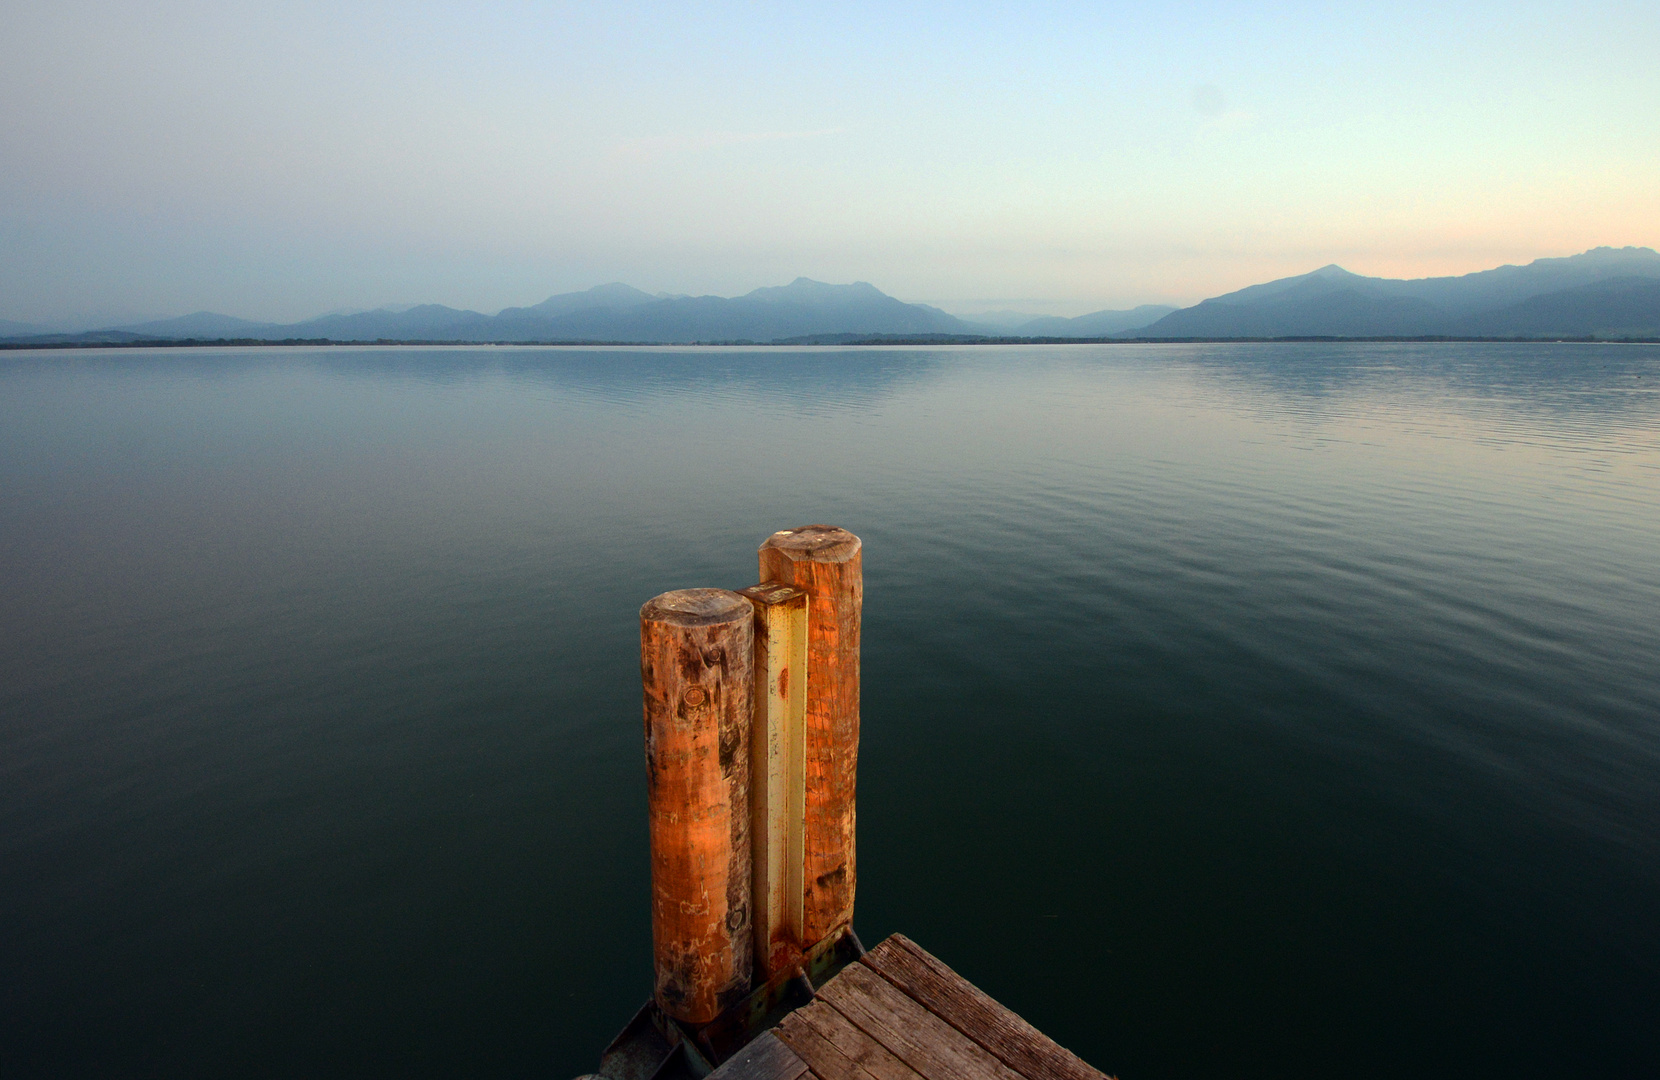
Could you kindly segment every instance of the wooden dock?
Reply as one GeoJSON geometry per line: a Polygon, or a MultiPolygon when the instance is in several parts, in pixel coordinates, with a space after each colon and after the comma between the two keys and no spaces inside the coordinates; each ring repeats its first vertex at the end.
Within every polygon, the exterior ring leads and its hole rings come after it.
{"type": "Polygon", "coordinates": [[[896,934],[867,953],[852,928],[856,882],[855,795],[859,738],[862,541],[834,525],[810,525],[774,533],[757,548],[760,582],[740,591],[704,587],[663,592],[640,608],[642,697],[652,875],[654,993],[602,1054],[597,1077],[609,1080],[1036,1080],[1103,1080],[1103,1076],[906,938],[896,934]]]}
{"type": "Polygon", "coordinates": [[[1104,1080],[1105,1074],[1077,1058],[904,936],[894,934],[821,986],[812,1002],[790,1013],[777,1027],[758,1036],[711,1074],[711,1080],[1026,1080],[1104,1080]]]}

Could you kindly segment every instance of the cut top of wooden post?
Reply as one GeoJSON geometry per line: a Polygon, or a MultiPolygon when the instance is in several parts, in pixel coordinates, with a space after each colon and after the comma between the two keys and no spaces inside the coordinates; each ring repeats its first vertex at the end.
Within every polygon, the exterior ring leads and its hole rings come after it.
{"type": "Polygon", "coordinates": [[[751,608],[745,599],[733,591],[713,588],[698,588],[671,591],[656,596],[641,607],[640,616],[643,622],[664,623],[680,627],[706,626],[743,621],[748,618],[751,608]]]}
{"type": "Polygon", "coordinates": [[[829,563],[845,563],[860,554],[862,543],[857,536],[843,528],[819,524],[776,532],[761,545],[762,551],[773,550],[790,559],[829,563]]]}

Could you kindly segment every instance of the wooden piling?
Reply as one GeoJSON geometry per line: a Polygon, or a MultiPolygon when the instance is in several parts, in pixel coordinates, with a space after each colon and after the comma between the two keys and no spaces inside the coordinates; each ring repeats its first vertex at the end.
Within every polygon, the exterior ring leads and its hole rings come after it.
{"type": "Polygon", "coordinates": [[[712,1080],[814,1080],[820,1078],[911,1080],[1109,1080],[898,934],[867,954],[853,930],[862,578],[861,541],[843,528],[816,525],[775,533],[758,549],[762,583],[741,592],[698,588],[661,594],[641,608],[641,653],[653,890],[654,996],[606,1049],[594,1077],[707,1076],[712,1080]]]}
{"type": "Polygon", "coordinates": [[[805,765],[805,834],[802,943],[807,948],[852,922],[856,880],[855,839],[856,814],[855,795],[859,732],[860,634],[863,594],[861,540],[844,529],[820,524],[773,533],[758,549],[761,581],[789,584],[809,594],[805,765]]]}
{"type": "Polygon", "coordinates": [[[751,738],[751,819],[754,921],[758,983],[797,967],[807,942],[803,941],[805,790],[805,714],[807,695],[807,593],[791,586],[766,582],[740,591],[755,606],[754,708],[751,738]]]}
{"type": "Polygon", "coordinates": [[[753,632],[751,601],[726,589],[692,589],[664,593],[641,607],[641,655],[652,868],[652,909],[656,1002],[667,1015],[691,1024],[707,1023],[749,993],[753,971],[749,783],[753,632]]]}

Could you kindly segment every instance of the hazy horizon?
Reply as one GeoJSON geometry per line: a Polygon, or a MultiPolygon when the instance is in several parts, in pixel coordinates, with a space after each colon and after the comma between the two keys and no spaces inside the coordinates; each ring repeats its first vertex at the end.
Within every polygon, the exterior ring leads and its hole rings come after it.
{"type": "MultiPolygon", "coordinates": [[[[127,318],[121,322],[84,317],[77,319],[59,320],[56,324],[41,322],[32,325],[54,332],[76,332],[86,330],[140,327],[152,322],[164,322],[195,315],[214,315],[247,318],[236,312],[213,312],[198,310],[191,312],[174,312],[127,318]]],[[[1011,329],[1033,318],[1044,318],[1047,313],[1035,310],[1023,312],[1007,309],[970,311],[945,309],[947,314],[971,323],[976,321],[989,329],[1011,329]]],[[[393,303],[367,308],[334,308],[294,321],[267,320],[266,325],[302,325],[306,322],[332,316],[366,314],[381,312],[398,314],[427,305],[414,303],[393,303]]],[[[1606,252],[1615,256],[1645,253],[1652,258],[1656,255],[1654,247],[1644,245],[1627,245],[1622,248],[1605,247],[1581,253],[1575,253],[1575,257],[1545,256],[1522,265],[1557,262],[1578,263],[1584,258],[1596,257],[1606,252]]],[[[869,282],[833,283],[818,282],[803,276],[793,280],[797,283],[806,282],[814,286],[828,285],[842,290],[852,286],[871,286],[882,292],[881,288],[869,282]]],[[[526,308],[519,305],[504,305],[471,310],[488,318],[526,308]]],[[[579,295],[619,285],[630,288],[627,282],[608,282],[542,299],[557,299],[559,295],[579,295]]],[[[660,291],[652,295],[655,300],[681,300],[692,298],[695,294],[660,291]]],[[[1059,312],[1066,317],[1113,313],[1113,309],[1091,308],[1081,312],[1059,312]]],[[[1133,309],[1167,307],[1172,310],[1186,305],[1147,305],[1135,305],[1133,309]]],[[[1517,269],[1516,263],[1501,267],[1490,267],[1485,269],[1517,269]]],[[[760,287],[757,291],[774,291],[779,285],[760,287]]],[[[704,293],[701,298],[734,299],[739,297],[717,297],[704,293]]],[[[1318,275],[1313,271],[1303,275],[1292,275],[1292,279],[1318,275]]],[[[1329,270],[1334,264],[1329,264],[1314,271],[1329,270]]],[[[1125,313],[1132,308],[1116,309],[1125,313]]]]}
{"type": "Polygon", "coordinates": [[[1605,246],[1653,244],[1660,203],[1660,75],[1648,61],[1660,44],[1660,12],[1636,5],[1594,4],[1567,14],[1551,5],[1401,6],[1359,15],[1306,6],[1193,5],[1153,10],[1068,4],[1023,14],[957,8],[852,6],[808,14],[741,7],[598,9],[517,5],[461,13],[440,5],[18,4],[4,17],[9,52],[0,85],[0,318],[36,323],[129,322],[205,310],[279,323],[332,311],[429,302],[486,312],[618,280],[648,291],[732,296],[804,276],[827,282],[870,281],[892,296],[967,316],[1002,310],[1066,316],[1154,303],[1179,305],[1335,263],[1359,274],[1404,278],[1460,274],[1605,246]]]}

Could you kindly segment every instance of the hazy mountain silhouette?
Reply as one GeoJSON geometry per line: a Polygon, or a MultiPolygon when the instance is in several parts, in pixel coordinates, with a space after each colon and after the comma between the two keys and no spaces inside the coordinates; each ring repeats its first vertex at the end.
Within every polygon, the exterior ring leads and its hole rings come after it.
{"type": "Polygon", "coordinates": [[[657,301],[657,297],[622,283],[610,283],[582,291],[555,295],[533,306],[504,309],[486,324],[481,324],[478,331],[481,337],[491,340],[550,340],[549,322],[580,311],[620,311],[657,301]]]}
{"type": "Polygon", "coordinates": [[[1178,310],[1148,304],[1128,311],[1101,311],[1071,319],[1038,316],[1010,329],[965,321],[929,305],[904,303],[863,282],[835,286],[800,277],[786,286],[760,288],[740,297],[653,295],[619,282],[557,295],[531,306],[507,308],[494,315],[431,304],[334,313],[292,324],[262,323],[206,312],[77,334],[47,333],[25,323],[0,323],[0,336],[14,343],[118,343],[136,340],[288,339],[431,341],[692,343],[722,341],[845,340],[864,336],[1213,338],[1482,336],[1487,337],[1660,337],[1660,254],[1649,248],[1605,248],[1455,277],[1406,280],[1364,277],[1330,265],[1310,273],[1256,285],[1178,310]]]}
{"type": "Polygon", "coordinates": [[[0,337],[0,342],[10,345],[121,345],[178,339],[165,338],[114,329],[79,332],[56,332],[0,337]]]}
{"type": "Polygon", "coordinates": [[[654,296],[619,282],[551,297],[535,306],[507,308],[493,316],[434,304],[327,315],[291,324],[258,323],[207,312],[80,335],[51,335],[52,340],[118,341],[134,338],[213,340],[218,338],[438,341],[543,341],[681,343],[704,341],[765,341],[818,334],[973,334],[976,329],[937,308],[898,301],[865,282],[835,286],[800,277],[787,286],[761,288],[740,297],[654,296]]]}
{"type": "Polygon", "coordinates": [[[1437,323],[1446,321],[1446,312],[1429,301],[1416,297],[1388,294],[1381,279],[1364,278],[1330,265],[1309,274],[1253,287],[1176,311],[1133,333],[1139,337],[1248,337],[1420,335],[1433,332],[1437,323]]]}
{"type": "Polygon", "coordinates": [[[323,338],[342,341],[371,341],[381,339],[408,340],[475,340],[480,338],[468,330],[488,323],[490,317],[474,311],[453,309],[442,305],[422,304],[400,311],[381,309],[353,314],[324,316],[294,324],[271,328],[264,332],[247,336],[289,338],[323,338]]]}
{"type": "Polygon", "coordinates": [[[1168,305],[1142,305],[1128,310],[1103,310],[1072,318],[1053,317],[1037,317],[1019,324],[1006,332],[1019,336],[1046,337],[1104,337],[1148,326],[1178,309],[1168,305]]]}
{"type": "Polygon", "coordinates": [[[541,318],[550,318],[581,310],[601,308],[622,309],[662,299],[622,283],[616,282],[594,287],[584,291],[554,295],[538,304],[528,307],[503,309],[496,318],[517,318],[531,315],[541,318]]]}
{"type": "Polygon", "coordinates": [[[1565,337],[1660,337],[1660,277],[1622,277],[1532,297],[1520,303],[1467,317],[1454,325],[1454,333],[1463,336],[1520,337],[1558,336],[1565,337]]]}
{"type": "Polygon", "coordinates": [[[835,286],[800,277],[788,286],[762,288],[732,299],[713,296],[655,298],[623,286],[606,286],[599,290],[550,298],[546,304],[568,309],[551,315],[534,308],[504,310],[488,327],[478,327],[476,337],[485,340],[627,341],[661,343],[744,340],[761,341],[825,333],[972,333],[963,322],[933,307],[902,303],[865,282],[835,286]],[[572,307],[578,297],[591,298],[585,306],[572,307]]]}
{"type": "Polygon", "coordinates": [[[958,316],[968,325],[985,328],[986,333],[1004,334],[1011,333],[1016,327],[1043,317],[1037,313],[1008,310],[991,310],[958,316]]]}
{"type": "Polygon", "coordinates": [[[274,324],[257,322],[201,310],[188,315],[124,326],[118,329],[142,335],[166,338],[188,339],[192,338],[205,339],[251,337],[263,336],[267,332],[278,328],[274,324]]]}
{"type": "Polygon", "coordinates": [[[1575,301],[1596,305],[1625,304],[1620,318],[1630,325],[1655,324],[1655,312],[1643,313],[1641,290],[1618,293],[1626,299],[1615,300],[1593,287],[1617,279],[1660,279],[1660,254],[1649,248],[1599,248],[1576,256],[1536,260],[1524,266],[1507,266],[1462,276],[1405,280],[1364,277],[1331,265],[1307,274],[1253,286],[1182,309],[1125,336],[1213,338],[1331,336],[1353,337],[1434,335],[1511,336],[1495,330],[1480,330],[1487,314],[1518,309],[1502,321],[1533,328],[1516,334],[1528,336],[1581,336],[1590,311],[1575,313],[1575,301]],[[1560,300],[1542,303],[1549,296],[1561,296],[1560,300]],[[1521,316],[1523,307],[1535,314],[1521,316]]]}

